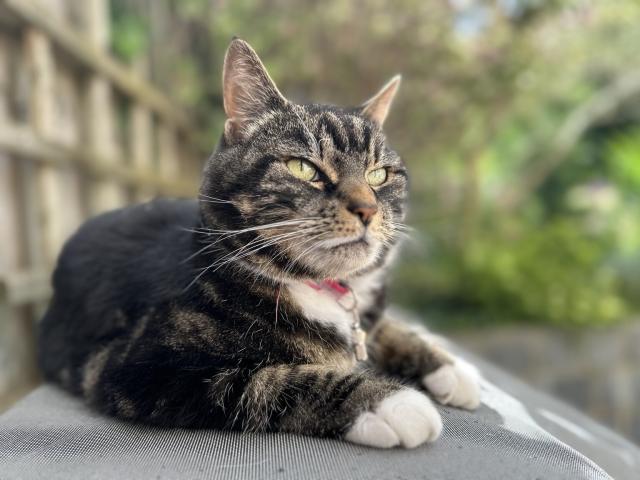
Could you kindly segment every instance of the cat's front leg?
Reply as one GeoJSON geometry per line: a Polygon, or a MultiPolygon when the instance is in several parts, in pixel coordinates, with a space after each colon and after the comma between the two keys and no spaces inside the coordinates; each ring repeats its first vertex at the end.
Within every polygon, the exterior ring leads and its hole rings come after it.
{"type": "Polygon", "coordinates": [[[476,369],[465,361],[452,355],[441,346],[436,336],[429,333],[426,329],[385,318],[379,321],[372,330],[368,344],[368,349],[375,365],[385,372],[403,378],[418,382],[433,395],[439,403],[468,409],[476,409],[480,403],[480,378],[476,369]]]}
{"type": "Polygon", "coordinates": [[[316,436],[341,438],[354,443],[380,448],[402,447],[413,448],[425,442],[435,440],[441,432],[442,422],[439,414],[427,396],[417,390],[365,373],[341,372],[332,367],[324,365],[282,365],[266,367],[255,373],[247,384],[234,416],[242,419],[242,430],[277,431],[316,436]]]}
{"type": "Polygon", "coordinates": [[[330,365],[314,364],[297,365],[286,364],[249,368],[214,366],[216,359],[177,350],[168,350],[153,339],[128,353],[127,341],[120,339],[89,357],[82,371],[82,390],[87,400],[104,411],[127,419],[168,427],[213,427],[245,431],[268,432],[285,432],[311,436],[341,438],[355,443],[382,448],[400,447],[411,448],[437,438],[442,428],[441,418],[429,398],[422,393],[392,380],[377,377],[368,372],[354,372],[330,365]]]}

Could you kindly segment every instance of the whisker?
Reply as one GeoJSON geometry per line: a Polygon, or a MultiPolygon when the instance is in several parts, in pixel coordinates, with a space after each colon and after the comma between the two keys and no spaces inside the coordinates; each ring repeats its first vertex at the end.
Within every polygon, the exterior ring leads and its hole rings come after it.
{"type": "Polygon", "coordinates": [[[397,230],[411,231],[415,230],[413,228],[405,224],[404,224],[397,222],[389,221],[391,222],[388,222],[392,227],[393,228],[397,230]]]}
{"type": "Polygon", "coordinates": [[[229,204],[234,203],[230,200],[227,200],[214,197],[206,195],[201,193],[200,195],[199,193],[199,201],[211,203],[220,203],[229,204]]]}
{"type": "MultiPolygon", "coordinates": [[[[303,256],[309,251],[318,246],[320,242],[316,242],[309,248],[304,250],[294,259],[289,261],[286,267],[283,272],[285,276],[290,273],[291,270],[302,256],[303,256]]],[[[319,238],[327,232],[322,232],[310,238],[301,244],[303,245],[307,243],[315,240],[319,238]]]]}
{"type": "MultiPolygon", "coordinates": [[[[206,199],[211,200],[215,202],[226,203],[233,203],[233,201],[229,200],[222,199],[201,193],[198,195],[200,199],[206,199]]],[[[239,195],[239,197],[252,198],[258,198],[262,196],[260,195],[251,195],[241,194],[243,195],[239,195]]]]}
{"type": "Polygon", "coordinates": [[[282,240],[305,235],[308,231],[313,230],[313,226],[309,228],[297,231],[280,234],[273,237],[265,238],[255,238],[246,244],[220,258],[216,262],[230,257],[230,261],[234,260],[238,253],[240,253],[244,250],[249,247],[253,248],[259,245],[262,247],[278,243],[282,240]]]}
{"type": "MultiPolygon", "coordinates": [[[[309,247],[304,250],[291,262],[291,266],[290,267],[287,271],[288,274],[291,270],[300,259],[307,255],[315,249],[319,248],[320,242],[317,242],[317,241],[312,243],[309,247]]],[[[315,240],[320,237],[317,237],[311,240],[315,240]]]]}
{"type": "MultiPolygon", "coordinates": [[[[277,258],[284,256],[287,252],[283,251],[281,251],[273,257],[267,262],[267,266],[271,265],[277,258]]],[[[303,245],[325,233],[326,232],[319,232],[318,234],[312,237],[309,237],[309,239],[306,239],[299,245],[303,245]]],[[[285,267],[284,274],[288,273],[287,269],[290,265],[291,261],[290,259],[285,267]]],[[[309,235],[308,231],[306,235],[309,235]]],[[[317,227],[320,228],[320,226],[317,227]]]]}
{"type": "Polygon", "coordinates": [[[309,230],[313,230],[314,226],[309,229],[305,229],[281,234],[268,238],[255,238],[246,244],[228,253],[222,257],[217,259],[211,264],[203,269],[186,287],[185,292],[194,284],[208,271],[215,272],[223,266],[241,259],[253,254],[263,249],[276,244],[285,239],[294,239],[298,237],[302,237],[307,235],[309,230]],[[244,249],[251,247],[249,251],[240,254],[244,249]]]}
{"type": "MultiPolygon", "coordinates": [[[[247,232],[243,231],[237,231],[233,233],[226,234],[222,234],[219,238],[212,242],[207,244],[207,245],[190,256],[181,262],[183,263],[188,261],[207,250],[208,249],[225,240],[232,237],[247,232]]],[[[277,236],[271,237],[273,238],[278,237],[277,236]]],[[[193,233],[199,233],[198,231],[193,233]]],[[[305,223],[304,221],[300,223],[305,223]]]]}
{"type": "Polygon", "coordinates": [[[231,233],[236,234],[246,233],[248,232],[273,228],[284,226],[297,225],[306,222],[320,219],[320,217],[308,217],[297,219],[287,220],[261,225],[234,230],[224,229],[213,229],[204,227],[193,229],[184,229],[190,232],[195,233],[209,234],[210,235],[231,233]]]}
{"type": "MultiPolygon", "coordinates": [[[[247,257],[256,253],[259,251],[279,243],[282,239],[270,239],[267,241],[253,245],[251,249],[243,253],[240,252],[249,245],[246,245],[237,251],[235,251],[233,256],[229,258],[224,257],[210,266],[210,268],[213,268],[212,272],[214,272],[226,265],[237,261],[247,257]]],[[[290,239],[293,239],[304,236],[306,232],[302,233],[292,232],[290,239]]]]}

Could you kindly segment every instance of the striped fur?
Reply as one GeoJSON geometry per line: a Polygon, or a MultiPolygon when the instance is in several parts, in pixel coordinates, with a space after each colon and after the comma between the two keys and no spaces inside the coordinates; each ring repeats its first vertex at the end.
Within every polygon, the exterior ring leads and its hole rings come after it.
{"type": "Polygon", "coordinates": [[[438,435],[440,421],[426,396],[403,385],[428,377],[442,398],[452,398],[446,390],[451,358],[400,324],[383,320],[385,270],[397,245],[405,209],[407,174],[400,158],[387,146],[381,128],[392,94],[387,86],[379,95],[360,108],[350,109],[317,105],[297,105],[283,99],[255,54],[243,41],[233,41],[225,64],[225,107],[228,117],[221,143],[206,165],[199,200],[159,200],[107,213],[88,221],[65,245],[53,277],[54,297],[39,327],[39,359],[46,377],[58,382],[104,412],[130,420],[165,426],[226,428],[247,431],[280,431],[322,436],[341,437],[376,446],[413,446],[438,435]],[[350,283],[357,297],[364,326],[370,330],[372,363],[356,364],[349,335],[351,318],[337,310],[332,298],[305,286],[304,281],[338,277],[350,283]],[[304,158],[317,166],[320,181],[307,182],[294,177],[286,168],[287,159],[304,158]],[[405,403],[419,420],[415,432],[406,432],[406,421],[392,413],[405,403]],[[368,170],[387,167],[388,182],[372,188],[365,181],[368,170]],[[349,205],[375,201],[376,211],[366,223],[349,205]],[[367,432],[384,430],[388,434],[380,445],[367,436],[367,432]]]}

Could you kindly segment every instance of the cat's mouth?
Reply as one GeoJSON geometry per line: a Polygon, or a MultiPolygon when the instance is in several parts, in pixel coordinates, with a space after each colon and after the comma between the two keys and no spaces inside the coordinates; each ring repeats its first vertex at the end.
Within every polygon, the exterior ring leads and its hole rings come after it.
{"type": "Polygon", "coordinates": [[[370,246],[370,237],[365,230],[360,236],[347,237],[335,238],[322,241],[319,247],[325,250],[332,250],[340,248],[349,247],[361,247],[365,248],[370,246]]]}

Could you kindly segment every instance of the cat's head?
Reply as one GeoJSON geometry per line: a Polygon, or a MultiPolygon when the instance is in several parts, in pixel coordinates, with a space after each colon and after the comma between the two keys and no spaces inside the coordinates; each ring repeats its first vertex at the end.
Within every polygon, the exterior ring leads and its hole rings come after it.
{"type": "Polygon", "coordinates": [[[345,279],[371,271],[383,265],[398,240],[404,214],[407,191],[407,175],[402,160],[386,144],[382,126],[400,81],[396,76],[373,97],[359,107],[349,108],[321,105],[299,105],[284,99],[254,51],[245,41],[233,39],[225,58],[223,78],[224,106],[227,118],[220,145],[207,164],[200,193],[200,202],[206,235],[212,251],[221,250],[214,268],[238,264],[274,279],[299,278],[321,279],[328,278],[345,279]]]}

